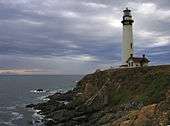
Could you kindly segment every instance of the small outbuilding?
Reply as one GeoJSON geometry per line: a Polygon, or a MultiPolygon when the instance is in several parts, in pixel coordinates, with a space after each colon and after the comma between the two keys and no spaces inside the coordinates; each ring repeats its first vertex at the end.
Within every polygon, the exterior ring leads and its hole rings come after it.
{"type": "Polygon", "coordinates": [[[127,61],[128,68],[129,67],[141,67],[148,66],[149,61],[150,62],[145,56],[144,54],[142,57],[133,57],[132,53],[131,55],[127,61]]]}

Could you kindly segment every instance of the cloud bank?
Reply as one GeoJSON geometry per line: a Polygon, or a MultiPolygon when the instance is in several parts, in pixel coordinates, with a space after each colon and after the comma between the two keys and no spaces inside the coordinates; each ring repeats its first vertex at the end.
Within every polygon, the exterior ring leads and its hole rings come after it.
{"type": "Polygon", "coordinates": [[[108,68],[111,66],[117,67],[120,63],[121,42],[122,26],[121,22],[122,18],[122,11],[125,7],[129,7],[132,11],[132,14],[135,21],[134,26],[134,37],[135,51],[136,55],[142,55],[144,52],[150,58],[153,64],[168,64],[170,61],[168,58],[170,54],[170,7],[169,9],[170,3],[166,0],[141,0],[140,2],[136,0],[124,0],[120,2],[115,0],[80,0],[82,1],[74,0],[44,0],[46,1],[38,0],[1,0],[0,3],[0,68],[5,69],[9,72],[9,69],[22,72],[27,71],[23,73],[26,74],[83,74],[91,72],[98,68],[108,68]]]}

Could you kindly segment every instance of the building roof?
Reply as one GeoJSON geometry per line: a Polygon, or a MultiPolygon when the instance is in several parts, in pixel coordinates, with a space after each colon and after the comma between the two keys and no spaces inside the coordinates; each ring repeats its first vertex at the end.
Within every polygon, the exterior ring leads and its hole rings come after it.
{"type": "Polygon", "coordinates": [[[124,64],[126,65],[122,65],[119,67],[128,67],[128,65],[124,64]]]}
{"type": "Polygon", "coordinates": [[[146,63],[151,62],[145,57],[131,57],[126,61],[129,62],[127,61],[132,60],[136,63],[143,63],[141,62],[146,63]]]}

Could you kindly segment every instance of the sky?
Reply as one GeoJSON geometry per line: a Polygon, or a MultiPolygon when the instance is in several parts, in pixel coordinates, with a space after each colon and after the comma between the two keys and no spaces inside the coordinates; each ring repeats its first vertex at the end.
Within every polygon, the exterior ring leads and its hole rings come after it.
{"type": "Polygon", "coordinates": [[[106,69],[111,67],[118,67],[121,63],[122,26],[121,22],[123,13],[122,10],[128,7],[132,10],[132,14],[134,21],[133,28],[134,36],[135,56],[140,56],[144,53],[151,61],[151,65],[164,64],[170,63],[170,4],[169,0],[110,0],[0,0],[0,74],[84,74],[93,72],[97,69],[106,69]]]}

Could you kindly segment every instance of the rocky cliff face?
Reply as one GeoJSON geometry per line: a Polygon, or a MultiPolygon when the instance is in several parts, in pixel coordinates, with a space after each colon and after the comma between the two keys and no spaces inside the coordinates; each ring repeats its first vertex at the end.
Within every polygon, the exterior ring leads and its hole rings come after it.
{"type": "Polygon", "coordinates": [[[170,66],[168,65],[166,66],[156,66],[139,68],[125,69],[111,69],[103,71],[99,71],[95,73],[87,75],[83,79],[79,81],[77,85],[73,91],[69,92],[72,96],[70,101],[71,102],[65,105],[58,102],[56,98],[51,98],[51,100],[46,103],[40,104],[34,108],[41,109],[42,114],[46,115],[46,125],[57,126],[73,126],[77,125],[84,126],[163,126],[170,125],[170,66]]]}

